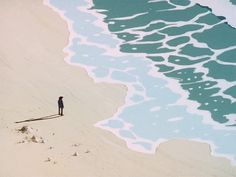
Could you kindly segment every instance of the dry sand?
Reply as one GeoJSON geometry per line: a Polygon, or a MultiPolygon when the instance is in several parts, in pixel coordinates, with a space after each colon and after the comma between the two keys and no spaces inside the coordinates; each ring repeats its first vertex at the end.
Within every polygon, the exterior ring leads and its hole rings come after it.
{"type": "Polygon", "coordinates": [[[110,133],[93,126],[97,121],[110,117],[124,103],[126,92],[126,86],[103,83],[99,84],[94,83],[84,70],[78,67],[68,65],[64,60],[65,54],[61,50],[66,46],[69,36],[66,23],[54,12],[48,7],[44,6],[41,0],[2,0],[0,4],[0,101],[0,177],[130,177],[236,177],[236,167],[231,165],[229,160],[211,156],[210,149],[207,144],[178,140],[173,140],[162,144],[155,155],[149,155],[131,151],[126,147],[125,143],[110,133]],[[57,100],[60,95],[64,95],[65,111],[65,116],[61,117],[53,116],[40,119],[36,121],[24,122],[16,124],[16,121],[39,118],[57,113],[57,100]],[[20,131],[23,126],[27,126],[20,131]]]}

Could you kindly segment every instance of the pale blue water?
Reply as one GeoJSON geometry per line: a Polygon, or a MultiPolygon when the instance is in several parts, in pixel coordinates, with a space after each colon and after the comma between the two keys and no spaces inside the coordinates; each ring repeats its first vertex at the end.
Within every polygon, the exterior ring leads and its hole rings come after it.
{"type": "Polygon", "coordinates": [[[227,156],[232,160],[236,160],[236,83],[236,29],[230,25],[224,17],[213,14],[210,8],[186,0],[180,1],[175,0],[157,1],[138,0],[134,2],[130,0],[125,1],[109,0],[94,0],[93,5],[83,0],[64,1],[60,0],[50,0],[51,5],[64,12],[65,17],[73,22],[73,31],[78,34],[73,39],[68,49],[74,53],[69,60],[71,64],[79,64],[86,68],[97,81],[118,82],[128,86],[129,90],[125,105],[111,118],[97,123],[96,125],[112,132],[127,142],[128,147],[134,150],[145,152],[154,152],[158,144],[164,140],[175,139],[188,139],[207,142],[211,144],[214,153],[227,156]]]}

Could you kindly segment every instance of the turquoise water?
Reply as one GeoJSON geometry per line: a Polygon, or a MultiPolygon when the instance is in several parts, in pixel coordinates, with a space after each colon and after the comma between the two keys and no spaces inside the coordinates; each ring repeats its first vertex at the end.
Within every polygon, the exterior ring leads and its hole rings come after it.
{"type": "Polygon", "coordinates": [[[230,2],[234,5],[236,5],[236,0],[230,0],[230,2]]]}
{"type": "Polygon", "coordinates": [[[99,0],[88,1],[76,0],[66,2],[55,0],[50,0],[50,4],[61,12],[71,25],[71,38],[70,45],[66,48],[72,53],[67,60],[70,64],[75,64],[84,67],[97,82],[105,81],[125,84],[128,88],[128,94],[125,105],[112,117],[97,123],[96,126],[110,131],[126,141],[128,147],[134,150],[153,154],[161,142],[171,139],[186,139],[207,142],[211,145],[214,154],[228,156],[232,161],[236,160],[236,80],[236,29],[222,16],[216,16],[210,8],[187,0],[180,1],[174,0],[156,1],[139,0],[135,1],[99,0]]]}

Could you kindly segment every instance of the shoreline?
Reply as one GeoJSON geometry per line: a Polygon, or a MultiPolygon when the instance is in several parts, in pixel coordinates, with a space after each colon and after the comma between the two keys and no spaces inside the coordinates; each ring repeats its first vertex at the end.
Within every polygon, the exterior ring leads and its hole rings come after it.
{"type": "MultiPolygon", "coordinates": [[[[88,74],[93,80],[94,82],[99,83],[103,83],[103,82],[112,84],[112,83],[124,85],[127,89],[127,93],[125,104],[118,108],[118,110],[113,116],[97,122],[94,126],[102,129],[103,130],[108,131],[112,133],[120,139],[125,142],[127,147],[132,150],[138,152],[150,154],[155,154],[161,144],[173,140],[171,139],[162,139],[155,142],[150,141],[153,146],[149,151],[145,149],[141,149],[140,146],[133,146],[132,142],[119,135],[119,132],[110,128],[103,127],[102,124],[106,122],[106,120],[111,120],[123,110],[126,106],[130,106],[129,102],[129,98],[131,97],[129,86],[124,83],[118,81],[112,80],[107,80],[99,79],[92,75],[92,73],[88,67],[78,63],[71,63],[69,59],[73,54],[69,49],[72,45],[71,41],[79,35],[73,29],[72,24],[73,22],[64,15],[63,12],[51,5],[48,0],[44,0],[44,5],[48,6],[58,14],[67,24],[70,35],[69,40],[69,44],[64,48],[64,52],[69,53],[65,60],[69,64],[73,66],[81,67],[86,70],[88,74]]],[[[188,94],[187,96],[186,92],[183,92],[179,85],[176,81],[169,81],[168,85],[173,85],[176,89],[178,86],[177,93],[182,96],[180,100],[177,100],[181,103],[185,102],[188,106],[187,110],[191,113],[195,113],[202,116],[203,118],[202,120],[203,124],[211,125],[215,129],[221,129],[226,130],[225,125],[220,125],[213,121],[210,117],[210,113],[207,111],[201,111],[201,113],[196,111],[199,104],[193,101],[187,99],[188,94]]],[[[179,140],[191,141],[199,143],[203,143],[210,147],[210,153],[212,156],[225,158],[229,160],[233,166],[236,166],[236,162],[232,155],[225,154],[216,152],[216,146],[213,141],[197,138],[188,139],[180,138],[179,140]]],[[[95,22],[96,25],[100,27],[107,33],[106,26],[102,22],[102,17],[100,16],[95,22]]],[[[157,76],[157,73],[152,72],[152,75],[162,78],[162,76],[157,76]]],[[[91,6],[92,1],[89,1],[90,5],[91,6]]],[[[156,68],[152,68],[153,72],[156,68]]],[[[83,5],[82,9],[86,8],[83,5]]],[[[107,50],[106,53],[110,53],[107,50]]],[[[146,142],[150,142],[147,139],[146,142]]],[[[91,12],[92,14],[95,12],[91,12]]]]}
{"type": "MultiPolygon", "coordinates": [[[[94,126],[102,129],[103,130],[108,131],[112,133],[120,139],[124,141],[125,141],[127,148],[137,152],[151,154],[155,154],[160,144],[173,140],[179,140],[177,139],[168,139],[158,140],[155,144],[152,150],[148,151],[144,150],[146,149],[140,150],[137,146],[137,148],[133,147],[132,142],[130,142],[119,135],[119,133],[109,128],[103,127],[99,124],[101,124],[107,120],[109,120],[117,115],[127,106],[129,106],[128,101],[129,103],[129,98],[128,100],[130,90],[128,86],[121,82],[113,80],[108,80],[110,81],[103,80],[99,81],[99,79],[91,75],[91,73],[92,73],[88,67],[78,63],[77,64],[73,63],[71,63],[69,59],[73,54],[71,50],[69,49],[72,44],[72,40],[78,35],[73,29],[72,25],[72,21],[65,16],[62,11],[61,11],[50,4],[49,0],[43,0],[44,4],[56,12],[66,23],[68,27],[69,34],[69,42],[63,50],[63,52],[67,53],[68,55],[65,59],[65,61],[69,64],[73,66],[81,67],[87,71],[89,77],[91,78],[97,83],[103,82],[111,84],[113,83],[117,84],[121,84],[128,88],[127,89],[128,95],[127,94],[125,104],[118,108],[118,111],[113,114],[113,116],[104,120],[97,122],[94,126]]],[[[222,154],[218,153],[214,150],[217,146],[212,142],[205,140],[192,138],[194,139],[184,139],[182,140],[189,141],[190,141],[207,144],[210,148],[210,152],[212,156],[225,158],[229,160],[233,166],[236,166],[236,162],[232,156],[230,155],[222,154]]],[[[224,125],[222,126],[217,124],[213,121],[210,119],[205,117],[209,117],[211,115],[206,111],[202,111],[204,112],[200,114],[199,112],[196,114],[202,115],[204,118],[202,120],[204,124],[208,124],[212,126],[217,129],[225,129],[224,125]]],[[[183,96],[179,102],[183,102],[184,99],[193,104],[190,105],[195,105],[187,108],[191,112],[196,113],[196,110],[199,105],[196,103],[192,101],[186,99],[187,95],[183,94],[179,87],[178,89],[178,93],[183,96]]],[[[100,18],[96,20],[96,25],[101,27],[105,32],[109,32],[105,25],[101,25],[102,21],[102,18],[100,14],[100,18]]],[[[178,84],[173,81],[167,84],[171,84],[170,85],[174,83],[175,87],[178,87],[178,84]]],[[[89,7],[91,7],[93,2],[91,0],[87,0],[89,1],[89,7]]],[[[152,74],[156,75],[156,72],[152,74]]],[[[157,76],[160,77],[162,76],[157,76]]],[[[181,140],[183,139],[178,139],[181,140]]]]}
{"type": "Polygon", "coordinates": [[[68,39],[68,30],[64,21],[59,18],[57,14],[47,7],[40,1],[25,0],[20,3],[16,1],[10,2],[3,2],[1,9],[2,17],[0,18],[4,28],[0,29],[2,40],[0,51],[1,70],[0,75],[2,82],[0,97],[1,98],[0,129],[1,145],[0,176],[15,177],[35,176],[44,177],[61,176],[65,177],[86,176],[98,176],[109,177],[123,176],[144,177],[165,176],[169,177],[176,176],[233,176],[236,172],[236,168],[231,166],[229,161],[224,158],[210,156],[209,146],[203,143],[190,142],[183,140],[171,140],[160,145],[155,155],[142,154],[130,150],[126,147],[125,142],[119,139],[112,134],[93,126],[96,122],[113,115],[124,102],[126,95],[126,87],[119,84],[96,83],[89,78],[86,71],[78,67],[68,65],[63,59],[66,55],[61,52],[68,39]],[[49,115],[57,112],[56,104],[57,98],[61,94],[65,97],[65,116],[49,120],[30,122],[22,124],[16,124],[12,122],[49,115]],[[25,138],[33,135],[43,139],[44,143],[27,142],[25,138]],[[33,129],[27,134],[20,133],[16,130],[25,125],[33,129]],[[76,151],[79,157],[73,156],[76,151]],[[24,139],[25,143],[18,143],[24,139]]]}

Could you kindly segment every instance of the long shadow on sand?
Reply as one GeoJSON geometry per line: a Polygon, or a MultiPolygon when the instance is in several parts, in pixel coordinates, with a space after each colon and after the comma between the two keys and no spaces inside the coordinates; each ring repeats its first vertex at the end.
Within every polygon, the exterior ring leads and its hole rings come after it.
{"type": "Polygon", "coordinates": [[[52,114],[54,115],[50,115],[42,117],[29,119],[15,122],[16,123],[21,123],[35,121],[39,121],[53,119],[61,117],[61,116],[57,114],[52,114]]]}

